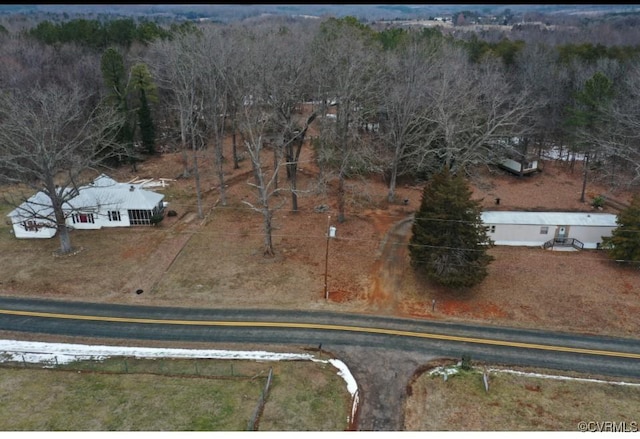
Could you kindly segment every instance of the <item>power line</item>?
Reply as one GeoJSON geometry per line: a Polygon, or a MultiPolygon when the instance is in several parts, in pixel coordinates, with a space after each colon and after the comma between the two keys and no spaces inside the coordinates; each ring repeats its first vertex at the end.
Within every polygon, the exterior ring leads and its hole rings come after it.
{"type": "MultiPolygon", "coordinates": [[[[224,238],[224,241],[231,241],[227,238],[246,238],[252,237],[263,238],[264,232],[249,232],[245,231],[237,233],[222,232],[190,231],[181,232],[196,235],[200,235],[218,238],[224,238]]],[[[416,245],[415,246],[435,248],[439,249],[481,251],[513,253],[513,249],[527,249],[533,252],[541,249],[541,247],[505,246],[493,246],[489,249],[472,249],[442,246],[416,245]]],[[[277,238],[298,239],[303,241],[318,240],[324,241],[327,235],[296,235],[272,233],[272,238],[277,238]]],[[[378,239],[372,239],[343,237],[337,236],[333,241],[375,243],[379,246],[383,242],[385,242],[384,238],[378,239]]],[[[545,250],[547,257],[555,257],[566,258],[571,257],[571,254],[566,252],[556,252],[545,250]]],[[[592,261],[612,261],[603,257],[591,257],[580,254],[581,260],[592,261]]],[[[402,241],[386,241],[387,244],[398,246],[411,246],[412,244],[402,241]]],[[[638,263],[638,261],[626,260],[616,260],[617,262],[638,263]]],[[[206,247],[208,242],[200,240],[201,245],[206,247]]],[[[162,233],[166,231],[159,230],[152,233],[162,233]]],[[[253,227],[258,228],[262,226],[257,224],[253,227]]],[[[165,233],[169,233],[169,228],[165,233]]]]}

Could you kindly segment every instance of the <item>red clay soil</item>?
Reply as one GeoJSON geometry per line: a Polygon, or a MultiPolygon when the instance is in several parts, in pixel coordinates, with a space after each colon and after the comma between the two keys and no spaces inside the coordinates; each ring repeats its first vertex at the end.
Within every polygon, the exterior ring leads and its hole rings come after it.
{"type": "MultiPolygon", "coordinates": [[[[448,320],[456,320],[621,335],[636,335],[640,330],[640,277],[638,271],[615,265],[600,251],[556,252],[533,248],[495,247],[489,251],[496,258],[489,268],[489,275],[479,286],[463,291],[451,291],[433,284],[415,274],[410,266],[406,245],[411,228],[398,226],[419,208],[423,185],[414,182],[400,181],[397,190],[397,199],[409,202],[387,203],[387,185],[380,177],[347,180],[346,222],[337,224],[336,179],[332,174],[321,177],[309,143],[303,147],[298,176],[299,213],[289,211],[289,195],[283,192],[281,208],[274,212],[274,234],[275,258],[264,258],[261,253],[262,242],[261,217],[242,202],[255,200],[250,161],[246,159],[240,162],[240,169],[233,169],[230,139],[226,140],[224,170],[228,206],[221,206],[219,184],[213,168],[213,151],[206,150],[199,153],[205,220],[196,220],[194,178],[177,178],[165,191],[170,208],[179,211],[179,217],[165,218],[158,231],[165,241],[151,250],[157,256],[143,259],[148,250],[142,247],[124,246],[120,257],[137,262],[137,272],[122,291],[114,290],[105,300],[128,303],[144,300],[130,295],[129,287],[157,288],[153,304],[162,305],[228,307],[282,307],[294,309],[318,309],[448,320]],[[196,246],[197,251],[209,251],[210,265],[205,267],[212,274],[197,281],[168,269],[185,244],[196,246]],[[327,215],[337,228],[337,237],[331,240],[328,267],[329,300],[325,301],[324,285],[327,215]],[[212,240],[209,247],[197,247],[202,235],[212,240]],[[329,210],[318,214],[316,207],[327,205],[329,210]],[[183,291],[171,291],[186,284],[183,291]],[[187,239],[192,232],[198,239],[187,239]]],[[[628,203],[633,192],[621,187],[611,188],[595,181],[596,173],[588,183],[587,202],[579,202],[582,181],[579,162],[572,172],[568,164],[557,161],[543,161],[544,171],[522,178],[488,166],[476,168],[469,180],[474,196],[488,210],[595,211],[589,204],[594,195],[603,194],[628,203]]],[[[183,159],[180,153],[163,153],[142,163],[135,174],[126,166],[111,175],[120,182],[135,178],[176,178],[182,173],[183,159]]],[[[73,299],[83,300],[72,285],[68,293],[73,299]]],[[[282,187],[288,186],[283,169],[278,180],[282,187]]],[[[267,152],[265,163],[272,163],[271,152],[267,152]]],[[[609,207],[604,212],[617,213],[609,207]]],[[[8,291],[9,281],[2,288],[8,291]]],[[[311,128],[309,136],[317,135],[311,128]]]]}

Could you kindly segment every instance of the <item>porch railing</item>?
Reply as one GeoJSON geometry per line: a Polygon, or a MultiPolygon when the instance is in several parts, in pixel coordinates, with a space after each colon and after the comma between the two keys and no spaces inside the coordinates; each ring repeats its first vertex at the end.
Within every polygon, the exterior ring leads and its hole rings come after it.
{"type": "Polygon", "coordinates": [[[584,248],[584,243],[579,240],[575,238],[554,238],[544,243],[543,246],[544,249],[552,248],[556,246],[563,247],[572,247],[580,250],[584,248]]]}

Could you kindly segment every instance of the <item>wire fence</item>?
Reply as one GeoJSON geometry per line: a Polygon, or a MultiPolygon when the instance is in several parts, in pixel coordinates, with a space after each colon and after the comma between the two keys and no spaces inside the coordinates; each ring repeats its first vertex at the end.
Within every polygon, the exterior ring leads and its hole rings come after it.
{"type": "Polygon", "coordinates": [[[130,357],[110,357],[106,359],[90,358],[69,362],[62,356],[26,352],[19,355],[13,355],[9,361],[0,361],[0,367],[7,368],[40,369],[45,368],[63,371],[123,374],[152,374],[170,377],[197,377],[221,379],[253,380],[265,377],[265,369],[263,364],[232,360],[220,360],[196,358],[183,359],[167,358],[160,358],[154,359],[130,357]]]}

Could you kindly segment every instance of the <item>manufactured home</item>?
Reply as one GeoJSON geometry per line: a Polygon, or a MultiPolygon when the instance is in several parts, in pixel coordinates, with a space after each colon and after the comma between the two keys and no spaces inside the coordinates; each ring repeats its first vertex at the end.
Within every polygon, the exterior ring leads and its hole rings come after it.
{"type": "Polygon", "coordinates": [[[540,171],[537,160],[523,161],[518,161],[511,159],[503,159],[499,164],[500,167],[514,174],[519,175],[521,174],[526,175],[540,171]]]}
{"type": "Polygon", "coordinates": [[[603,238],[611,236],[613,230],[617,228],[616,215],[603,213],[569,212],[535,212],[513,211],[484,211],[481,217],[483,222],[488,228],[488,235],[495,245],[524,246],[540,246],[545,248],[564,247],[572,247],[580,249],[599,249],[603,238]]]}
{"type": "MultiPolygon", "coordinates": [[[[72,229],[99,229],[103,227],[124,227],[153,224],[153,219],[163,213],[164,207],[163,199],[165,195],[144,189],[142,184],[120,183],[107,176],[102,174],[91,183],[78,189],[78,194],[63,205],[66,226],[72,229]]],[[[52,238],[56,233],[55,222],[50,200],[46,194],[39,192],[8,214],[12,222],[14,234],[17,238],[52,238]]]]}

